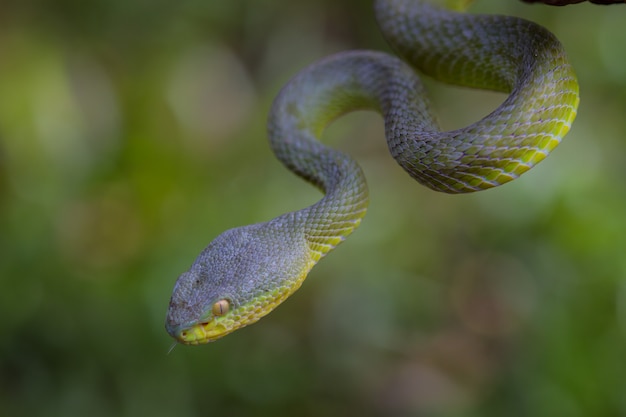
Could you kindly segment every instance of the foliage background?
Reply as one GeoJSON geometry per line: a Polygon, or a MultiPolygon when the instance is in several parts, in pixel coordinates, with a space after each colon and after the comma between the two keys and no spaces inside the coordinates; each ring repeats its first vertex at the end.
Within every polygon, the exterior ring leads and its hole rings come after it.
{"type": "MultiPolygon", "coordinates": [[[[204,348],[179,346],[167,355],[171,342],[162,325],[174,280],[214,236],[228,228],[264,220],[314,202],[320,194],[284,169],[272,156],[265,140],[265,118],[276,91],[299,69],[328,53],[353,48],[388,49],[377,31],[369,1],[149,0],[4,0],[0,6],[0,415],[7,416],[246,416],[527,416],[626,416],[625,382],[626,316],[626,164],[626,52],[626,7],[583,4],[562,8],[527,5],[517,1],[481,0],[473,10],[520,15],[548,26],[562,40],[580,76],[582,103],[572,132],[548,160],[512,184],[471,196],[438,195],[417,185],[388,157],[379,116],[368,112],[349,115],[329,128],[328,142],[357,156],[369,178],[373,203],[358,233],[314,269],[303,288],[267,319],[204,348]]],[[[503,99],[500,95],[447,88],[427,80],[445,127],[461,126],[487,113],[503,99]]]]}

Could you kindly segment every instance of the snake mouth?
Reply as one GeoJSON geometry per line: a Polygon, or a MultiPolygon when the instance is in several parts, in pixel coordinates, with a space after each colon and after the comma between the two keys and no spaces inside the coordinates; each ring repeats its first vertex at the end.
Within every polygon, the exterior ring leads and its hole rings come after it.
{"type": "Polygon", "coordinates": [[[222,323],[215,320],[209,320],[181,328],[174,332],[173,337],[180,343],[190,345],[197,345],[212,342],[232,332],[232,329],[230,329],[222,323]]]}

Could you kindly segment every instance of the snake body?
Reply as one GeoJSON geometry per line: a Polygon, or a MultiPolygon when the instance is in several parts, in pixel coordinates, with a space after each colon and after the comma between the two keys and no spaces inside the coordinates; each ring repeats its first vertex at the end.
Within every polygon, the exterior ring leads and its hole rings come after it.
{"type": "Polygon", "coordinates": [[[515,17],[464,14],[442,9],[418,0],[375,0],[375,8],[379,26],[392,47],[404,60],[382,52],[366,51],[343,52],[324,59],[303,70],[286,85],[275,100],[268,121],[270,144],[278,159],[293,172],[322,190],[325,196],[312,206],[282,215],[267,222],[228,230],[217,237],[198,257],[189,270],[178,278],[171,297],[166,323],[167,332],[182,344],[199,344],[213,341],[254,322],[270,312],[298,289],[313,266],[357,228],[366,212],[368,201],[368,190],[362,170],[352,158],[323,144],[318,140],[327,125],[338,117],[353,110],[370,109],[383,114],[388,147],[393,157],[417,181],[434,190],[449,193],[466,193],[494,187],[514,179],[545,158],[568,131],[575,117],[578,103],[578,86],[575,75],[558,40],[547,29],[515,17]],[[440,132],[421,83],[413,68],[444,82],[508,93],[508,97],[497,109],[480,121],[458,130],[440,132]]]}

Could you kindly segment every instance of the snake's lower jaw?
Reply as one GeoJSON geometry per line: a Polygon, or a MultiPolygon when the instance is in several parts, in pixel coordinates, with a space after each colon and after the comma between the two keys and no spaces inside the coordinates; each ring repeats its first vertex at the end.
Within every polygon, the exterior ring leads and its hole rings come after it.
{"type": "Polygon", "coordinates": [[[227,335],[239,327],[229,329],[228,326],[213,320],[207,322],[203,322],[187,327],[175,329],[169,334],[176,339],[180,344],[195,345],[209,343],[227,335]]]}
{"type": "Polygon", "coordinates": [[[227,318],[210,318],[210,319],[193,324],[175,326],[167,325],[167,332],[179,343],[189,345],[196,345],[209,343],[217,340],[248,324],[257,321],[255,320],[247,323],[227,318]]]}

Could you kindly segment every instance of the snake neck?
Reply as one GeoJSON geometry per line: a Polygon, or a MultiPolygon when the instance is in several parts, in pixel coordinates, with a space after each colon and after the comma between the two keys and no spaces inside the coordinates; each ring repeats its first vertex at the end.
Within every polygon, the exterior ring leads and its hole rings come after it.
{"type": "MultiPolygon", "coordinates": [[[[358,227],[366,212],[369,200],[367,186],[363,172],[356,162],[349,156],[326,146],[317,141],[314,134],[309,129],[299,129],[296,134],[285,135],[286,130],[291,130],[289,117],[285,116],[269,122],[269,134],[272,141],[272,147],[278,158],[293,172],[319,188],[325,194],[321,200],[307,208],[287,214],[295,230],[300,230],[307,242],[312,260],[316,262],[339,244],[358,227]]],[[[285,112],[272,112],[278,115],[285,112]]]]}

